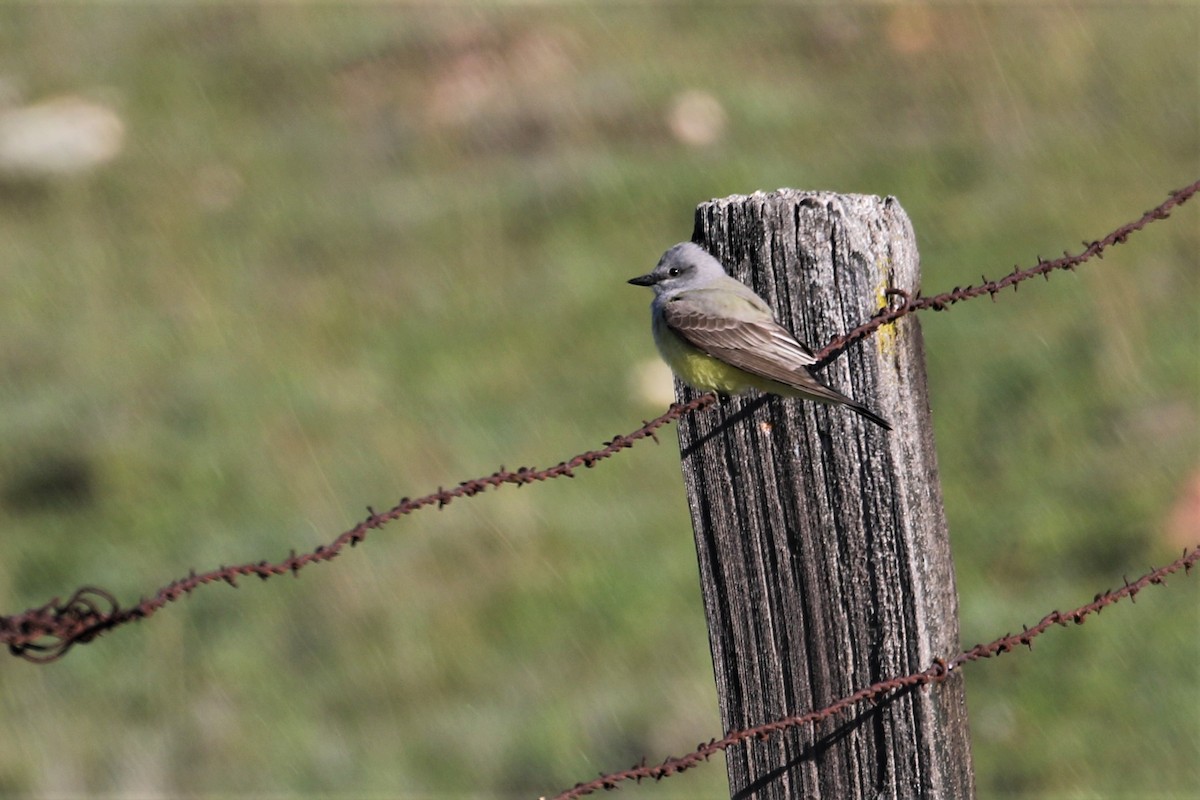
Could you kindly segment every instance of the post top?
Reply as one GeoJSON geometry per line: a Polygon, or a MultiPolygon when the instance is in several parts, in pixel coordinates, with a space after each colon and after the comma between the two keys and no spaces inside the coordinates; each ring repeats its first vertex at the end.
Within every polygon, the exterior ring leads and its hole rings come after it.
{"type": "Polygon", "coordinates": [[[744,204],[750,200],[764,203],[785,202],[815,201],[822,204],[837,200],[853,203],[875,203],[890,204],[899,202],[893,195],[882,197],[877,195],[856,193],[843,193],[830,190],[813,190],[782,187],[770,192],[759,190],[748,195],[734,194],[721,198],[713,198],[703,205],[714,205],[720,207],[744,204]]]}

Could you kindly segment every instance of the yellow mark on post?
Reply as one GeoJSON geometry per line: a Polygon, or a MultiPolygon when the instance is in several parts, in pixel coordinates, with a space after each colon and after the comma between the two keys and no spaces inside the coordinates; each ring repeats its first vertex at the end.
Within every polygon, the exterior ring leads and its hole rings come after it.
{"type": "MultiPolygon", "coordinates": [[[[891,269],[890,259],[880,259],[877,263],[877,268],[880,273],[882,281],[877,286],[877,307],[882,310],[890,308],[892,298],[886,292],[890,282],[889,278],[891,269]]],[[[897,334],[896,324],[892,322],[879,327],[875,336],[878,351],[885,356],[891,356],[897,344],[897,334]]]]}

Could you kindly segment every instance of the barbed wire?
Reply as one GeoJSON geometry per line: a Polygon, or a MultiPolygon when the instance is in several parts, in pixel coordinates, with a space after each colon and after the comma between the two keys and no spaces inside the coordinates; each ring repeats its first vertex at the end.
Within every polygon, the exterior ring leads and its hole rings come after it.
{"type": "Polygon", "coordinates": [[[353,547],[364,540],[369,532],[424,507],[436,506],[439,510],[458,498],[467,497],[508,484],[520,486],[561,477],[574,477],[574,469],[589,468],[648,437],[657,442],[656,430],[686,414],[714,403],[715,395],[702,395],[688,402],[671,404],[668,411],[628,434],[616,436],[599,449],[587,451],[548,468],[521,467],[512,472],[502,467],[488,476],[463,481],[452,489],[443,488],[414,500],[406,497],[387,511],[379,512],[368,506],[368,517],[327,544],[298,555],[294,549],[286,559],[275,563],[264,561],[222,567],[203,573],[190,572],[188,576],[161,587],[154,596],[122,609],[111,592],[92,586],[81,587],[65,603],[54,597],[49,603],[14,616],[0,617],[0,642],[7,644],[11,653],[38,664],[61,658],[73,645],[91,641],[100,634],[124,624],[152,616],[158,610],[205,584],[224,582],[236,588],[240,577],[257,577],[263,580],[290,573],[295,577],[306,565],[333,560],[347,546],[353,547]]]}
{"type": "Polygon", "coordinates": [[[1016,291],[1019,283],[1034,277],[1041,276],[1048,280],[1051,272],[1059,270],[1072,270],[1095,257],[1102,258],[1105,251],[1115,245],[1125,243],[1132,234],[1140,231],[1152,222],[1168,218],[1170,211],[1186,202],[1200,190],[1200,179],[1190,185],[1168,193],[1168,198],[1157,206],[1145,212],[1142,217],[1117,228],[1101,239],[1083,243],[1084,249],[1075,255],[1065,251],[1062,257],[1048,261],[1038,257],[1036,266],[1025,269],[1015,266],[1012,272],[997,280],[990,280],[985,276],[981,276],[982,283],[977,286],[956,287],[948,292],[926,297],[918,293],[915,297],[902,290],[889,289],[887,295],[901,297],[903,302],[896,307],[882,309],[869,320],[832,341],[815,354],[819,365],[824,363],[851,344],[869,335],[879,328],[913,312],[929,309],[942,311],[959,302],[986,295],[995,300],[997,294],[1010,286],[1016,291]]]}
{"type": "Polygon", "coordinates": [[[660,780],[705,763],[714,755],[749,740],[764,740],[784,731],[817,723],[863,703],[881,703],[897,693],[942,682],[966,663],[1009,653],[1022,646],[1032,649],[1034,639],[1054,626],[1081,625],[1090,616],[1124,599],[1133,602],[1136,595],[1150,585],[1165,585],[1166,577],[1181,570],[1190,575],[1192,567],[1200,560],[1200,546],[1196,546],[1166,566],[1151,570],[1131,583],[1126,578],[1121,588],[1097,594],[1093,601],[1066,612],[1052,611],[1032,627],[1024,627],[1021,634],[1007,634],[987,644],[979,644],[947,660],[938,659],[925,669],[905,676],[887,679],[863,688],[820,709],[787,717],[730,733],[723,738],[710,740],[684,756],[670,757],[655,766],[647,765],[646,758],[629,769],[604,775],[589,782],[581,783],[554,796],[553,800],[573,800],[599,791],[619,788],[619,784],[627,781],[660,780]]]}
{"type": "MultiPolygon", "coordinates": [[[[362,542],[369,532],[425,507],[442,508],[454,500],[508,484],[521,485],[562,477],[572,477],[579,467],[589,468],[647,437],[657,442],[656,431],[685,414],[710,407],[717,398],[707,393],[685,403],[675,403],[663,414],[630,433],[616,436],[599,449],[584,452],[547,469],[524,467],[512,472],[502,467],[490,475],[465,481],[450,489],[441,489],[416,499],[405,498],[384,513],[369,507],[367,517],[329,543],[299,555],[293,549],[287,558],[273,563],[267,560],[217,568],[200,574],[193,570],[131,606],[122,608],[113,594],[102,588],[85,585],[63,602],[57,597],[45,604],[11,616],[0,616],[0,643],[7,645],[11,654],[36,663],[47,663],[61,658],[73,645],[86,643],[119,626],[150,617],[159,610],[204,585],[224,582],[236,588],[241,577],[269,578],[290,573],[295,576],[307,565],[333,560],[346,548],[362,542]]],[[[1158,220],[1167,218],[1170,211],[1200,192],[1200,180],[1169,194],[1168,199],[1139,218],[1090,243],[1080,253],[1049,261],[1038,259],[1038,265],[1024,270],[1018,268],[1003,278],[976,286],[958,287],[933,297],[912,296],[893,288],[888,294],[903,297],[903,304],[880,311],[866,322],[827,344],[816,356],[823,361],[882,326],[924,309],[942,310],[955,303],[988,294],[993,297],[1001,290],[1040,275],[1048,278],[1051,271],[1075,268],[1158,220]]]]}

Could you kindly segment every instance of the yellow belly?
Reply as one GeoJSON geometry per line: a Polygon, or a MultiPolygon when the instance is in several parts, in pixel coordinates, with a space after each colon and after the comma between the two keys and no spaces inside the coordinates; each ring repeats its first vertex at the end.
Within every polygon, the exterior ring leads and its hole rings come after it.
{"type": "Polygon", "coordinates": [[[679,378],[689,385],[702,391],[714,391],[726,394],[739,394],[754,388],[770,391],[764,384],[776,385],[772,381],[766,380],[729,365],[693,347],[674,333],[661,321],[655,319],[654,338],[661,356],[679,378]]]}

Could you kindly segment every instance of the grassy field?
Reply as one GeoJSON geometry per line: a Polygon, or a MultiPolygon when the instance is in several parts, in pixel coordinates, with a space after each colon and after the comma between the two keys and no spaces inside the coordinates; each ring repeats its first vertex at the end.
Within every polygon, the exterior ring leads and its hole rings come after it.
{"type": "MultiPolygon", "coordinates": [[[[112,105],[126,128],[118,159],[81,177],[0,182],[0,612],[11,614],[93,583],[130,602],[194,568],[282,557],[327,541],[375,508],[505,466],[551,465],[663,411],[664,378],[648,390],[648,294],[624,285],[690,232],[697,202],[781,186],[896,195],[915,223],[928,293],[998,275],[1101,236],[1200,176],[1200,10],[1182,4],[1097,6],[711,7],[424,9],[378,6],[10,5],[0,9],[0,84],[29,103],[69,94],[112,105]]],[[[45,668],[12,659],[0,671],[0,796],[274,796],[532,797],[638,761],[678,754],[720,733],[693,544],[672,432],[574,479],[497,492],[403,520],[299,579],[209,587],[144,623],[117,631],[45,668]]],[[[936,436],[958,572],[964,645],[991,638],[1083,601],[1200,542],[1197,518],[1173,513],[1200,475],[1200,200],[1083,269],[924,318],[936,436]]],[[[1200,790],[1200,585],[1182,577],[1080,628],[1050,632],[1033,651],[971,666],[966,678],[980,796],[1034,798],[1194,797],[1200,790]]],[[[630,795],[724,797],[723,767],[716,763],[630,795]]]]}

